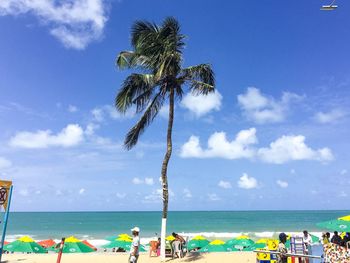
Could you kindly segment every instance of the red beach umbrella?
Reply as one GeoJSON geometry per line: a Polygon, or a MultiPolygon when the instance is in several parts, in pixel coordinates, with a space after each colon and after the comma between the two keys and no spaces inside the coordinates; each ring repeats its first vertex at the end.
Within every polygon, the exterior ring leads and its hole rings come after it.
{"type": "Polygon", "coordinates": [[[45,248],[51,247],[55,245],[56,245],[55,241],[51,239],[47,239],[49,240],[43,240],[37,243],[39,244],[39,245],[45,248]]]}
{"type": "Polygon", "coordinates": [[[82,243],[83,243],[96,251],[97,251],[97,248],[91,244],[86,240],[83,240],[82,243]]]}

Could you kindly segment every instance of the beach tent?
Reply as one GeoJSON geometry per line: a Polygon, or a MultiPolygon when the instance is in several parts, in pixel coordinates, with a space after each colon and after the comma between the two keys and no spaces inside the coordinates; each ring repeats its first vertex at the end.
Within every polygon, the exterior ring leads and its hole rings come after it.
{"type": "Polygon", "coordinates": [[[86,240],[83,240],[82,243],[83,243],[91,248],[96,251],[97,251],[97,248],[90,243],[86,240]]]}
{"type": "Polygon", "coordinates": [[[32,253],[47,253],[47,250],[45,249],[37,243],[31,238],[27,236],[24,236],[15,241],[8,244],[4,246],[4,250],[11,252],[15,252],[32,253]]]}
{"type": "Polygon", "coordinates": [[[220,240],[215,240],[211,242],[206,246],[200,249],[198,252],[225,252],[234,251],[238,251],[237,249],[228,247],[225,243],[224,241],[220,240]]]}
{"type": "Polygon", "coordinates": [[[350,215],[342,217],[341,217],[337,219],[323,222],[318,223],[317,225],[318,227],[327,229],[335,231],[344,232],[349,232],[350,226],[350,215]]]}
{"type": "Polygon", "coordinates": [[[54,240],[50,239],[46,240],[43,240],[38,242],[38,244],[42,246],[44,248],[48,248],[56,245],[56,242],[54,240]]]}
{"type": "MultiPolygon", "coordinates": [[[[103,248],[120,248],[126,251],[128,251],[130,250],[132,241],[125,237],[123,238],[124,237],[116,239],[113,241],[112,241],[108,244],[103,246],[103,248]]],[[[140,245],[139,251],[141,252],[145,252],[146,250],[144,246],[142,245],[140,245]]]]}
{"type": "MultiPolygon", "coordinates": [[[[65,241],[62,252],[65,253],[86,253],[95,252],[95,250],[82,242],[82,241],[78,239],[73,236],[66,238],[65,241]]],[[[53,248],[56,252],[57,251],[59,250],[54,247],[51,247],[52,250],[53,248]]]]}
{"type": "Polygon", "coordinates": [[[204,247],[210,243],[211,242],[204,237],[202,236],[195,236],[195,237],[191,239],[188,243],[187,247],[189,251],[200,248],[204,247]]]}

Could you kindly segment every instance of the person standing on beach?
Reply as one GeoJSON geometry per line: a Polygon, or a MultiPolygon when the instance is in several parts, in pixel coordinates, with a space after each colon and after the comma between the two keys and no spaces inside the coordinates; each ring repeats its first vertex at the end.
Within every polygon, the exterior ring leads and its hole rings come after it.
{"type": "MultiPolygon", "coordinates": [[[[304,229],[303,234],[303,240],[305,252],[306,255],[312,255],[312,240],[311,236],[306,229],[305,231],[304,229]]],[[[312,259],[311,258],[309,259],[305,259],[304,262],[308,263],[312,263],[312,259]]]]}
{"type": "Polygon", "coordinates": [[[287,240],[287,235],[285,233],[281,233],[279,236],[279,241],[280,241],[278,246],[278,250],[279,254],[277,256],[277,263],[287,263],[288,261],[288,257],[286,255],[288,251],[285,245],[285,244],[287,240]]]}
{"type": "Polygon", "coordinates": [[[139,234],[140,230],[138,227],[134,227],[131,231],[133,236],[133,238],[130,249],[129,263],[137,263],[139,255],[140,239],[139,234]]]}
{"type": "Polygon", "coordinates": [[[334,234],[331,240],[331,242],[337,245],[341,245],[342,241],[342,239],[339,235],[337,231],[334,231],[334,234]]]}

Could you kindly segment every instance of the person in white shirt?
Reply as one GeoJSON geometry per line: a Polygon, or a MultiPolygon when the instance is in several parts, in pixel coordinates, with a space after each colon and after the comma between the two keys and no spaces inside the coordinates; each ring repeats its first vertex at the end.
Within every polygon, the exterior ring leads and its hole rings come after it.
{"type": "Polygon", "coordinates": [[[135,227],[131,230],[133,237],[133,239],[131,244],[130,249],[129,263],[137,263],[139,255],[140,241],[139,233],[140,231],[139,227],[135,227]]]}
{"type": "MultiPolygon", "coordinates": [[[[305,250],[305,254],[310,255],[312,255],[312,240],[311,236],[306,229],[305,231],[304,229],[303,234],[303,241],[305,250]]],[[[312,259],[311,258],[309,259],[305,259],[304,262],[308,263],[312,263],[312,259]]]]}

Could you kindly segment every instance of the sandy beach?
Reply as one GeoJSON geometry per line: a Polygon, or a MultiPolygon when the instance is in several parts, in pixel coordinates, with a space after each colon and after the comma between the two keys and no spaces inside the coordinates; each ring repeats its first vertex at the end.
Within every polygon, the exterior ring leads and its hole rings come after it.
{"type": "MultiPolygon", "coordinates": [[[[251,252],[234,252],[230,253],[194,253],[188,254],[185,258],[181,259],[167,259],[167,262],[194,262],[203,263],[212,262],[231,263],[233,262],[252,263],[256,261],[255,253],[251,252]]],[[[128,256],[127,254],[97,253],[90,253],[88,254],[63,254],[61,262],[64,263],[77,263],[75,262],[94,263],[99,262],[104,263],[127,262],[128,256]]],[[[49,263],[56,262],[57,254],[5,254],[2,261],[10,263],[14,262],[35,263],[49,263]]],[[[151,257],[147,254],[141,254],[138,263],[152,263],[161,262],[159,257],[151,257]]]]}

